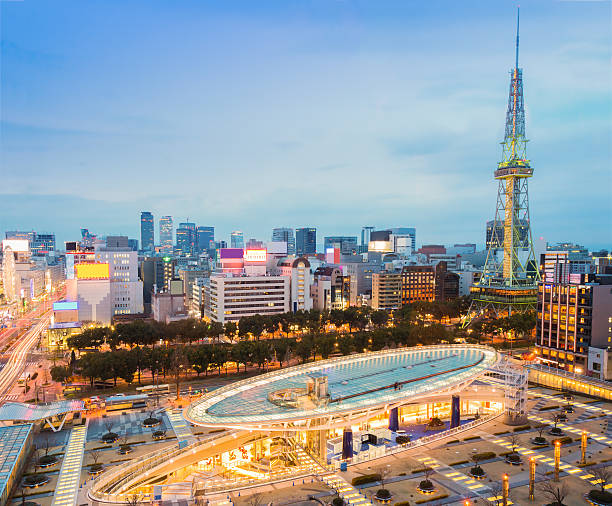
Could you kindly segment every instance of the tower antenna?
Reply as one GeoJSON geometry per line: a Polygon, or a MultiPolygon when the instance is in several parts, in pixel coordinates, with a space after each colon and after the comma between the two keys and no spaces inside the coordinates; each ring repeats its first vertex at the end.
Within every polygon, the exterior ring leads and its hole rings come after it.
{"type": "Polygon", "coordinates": [[[520,12],[520,4],[517,8],[517,23],[516,44],[516,61],[515,68],[518,69],[519,49],[519,32],[520,12]]]}

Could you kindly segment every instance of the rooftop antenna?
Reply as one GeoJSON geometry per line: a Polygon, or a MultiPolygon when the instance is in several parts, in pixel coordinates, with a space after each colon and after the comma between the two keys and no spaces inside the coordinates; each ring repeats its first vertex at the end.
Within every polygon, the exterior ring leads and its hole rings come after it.
{"type": "Polygon", "coordinates": [[[519,48],[519,31],[520,11],[520,5],[518,5],[517,8],[517,23],[516,44],[516,61],[515,68],[518,69],[519,48]]]}

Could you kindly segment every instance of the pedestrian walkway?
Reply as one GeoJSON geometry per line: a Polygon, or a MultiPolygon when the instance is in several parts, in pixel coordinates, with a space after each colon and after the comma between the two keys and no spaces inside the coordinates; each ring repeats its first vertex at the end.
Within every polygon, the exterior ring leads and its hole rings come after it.
{"type": "Polygon", "coordinates": [[[612,410],[606,409],[595,405],[582,403],[575,401],[567,401],[558,395],[560,394],[554,395],[532,391],[530,391],[528,395],[532,395],[546,399],[550,401],[559,402],[569,402],[570,405],[583,409],[604,415],[608,416],[612,416],[612,410]]]}
{"type": "MultiPolygon", "coordinates": [[[[599,434],[594,433],[587,431],[562,423],[557,423],[556,427],[564,430],[564,431],[581,435],[585,431],[590,439],[591,438],[600,443],[612,446],[612,438],[599,434]]],[[[546,424],[552,425],[554,423],[550,420],[536,415],[528,415],[529,420],[535,421],[546,424]]]]}
{"type": "Polygon", "coordinates": [[[195,438],[191,431],[189,426],[182,415],[182,411],[178,410],[168,409],[166,412],[171,425],[179,443],[183,441],[187,441],[189,443],[194,442],[195,438]]]}
{"type": "Polygon", "coordinates": [[[82,425],[73,428],[71,432],[65,452],[53,499],[52,506],[74,506],[77,501],[82,464],[86,440],[87,425],[82,425]]]}
{"type": "MultiPolygon", "coordinates": [[[[541,449],[537,451],[526,448],[518,445],[515,449],[517,453],[528,458],[533,458],[537,464],[542,464],[554,468],[554,458],[547,456],[540,452],[548,450],[550,452],[550,447],[541,449]]],[[[596,486],[599,482],[597,479],[593,480],[594,476],[587,470],[576,467],[563,461],[560,461],[559,470],[563,472],[589,482],[596,486]]],[[[504,438],[496,438],[486,433],[482,432],[479,434],[482,438],[512,451],[512,444],[504,438]]],[[[612,487],[610,483],[606,488],[612,487]]]]}
{"type": "MultiPolygon", "coordinates": [[[[489,501],[495,501],[502,498],[501,497],[489,496],[492,492],[488,486],[456,470],[452,467],[437,460],[430,457],[421,457],[416,459],[425,466],[433,469],[437,472],[461,486],[469,491],[469,493],[474,493],[489,501]]],[[[512,501],[508,500],[508,505],[513,504],[512,501]]]]}
{"type": "Polygon", "coordinates": [[[321,476],[321,480],[329,487],[337,492],[340,497],[349,505],[363,505],[372,504],[360,491],[350,484],[343,478],[334,472],[333,474],[321,476]]]}

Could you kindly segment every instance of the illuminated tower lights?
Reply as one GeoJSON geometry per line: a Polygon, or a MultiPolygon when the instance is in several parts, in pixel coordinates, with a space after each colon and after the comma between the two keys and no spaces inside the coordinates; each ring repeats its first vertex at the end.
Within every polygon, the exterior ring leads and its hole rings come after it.
{"type": "Polygon", "coordinates": [[[499,181],[495,219],[492,229],[493,237],[491,243],[487,245],[487,256],[481,279],[472,288],[473,302],[464,325],[468,325],[472,317],[482,312],[492,310],[497,315],[535,309],[537,302],[537,284],[539,277],[533,246],[529,214],[528,180],[534,173],[526,156],[525,117],[523,94],[522,71],[518,66],[519,44],[519,13],[517,10],[517,26],[515,67],[512,69],[504,139],[502,143],[502,160],[493,176],[499,181]],[[504,255],[499,259],[499,253],[504,255]]]}

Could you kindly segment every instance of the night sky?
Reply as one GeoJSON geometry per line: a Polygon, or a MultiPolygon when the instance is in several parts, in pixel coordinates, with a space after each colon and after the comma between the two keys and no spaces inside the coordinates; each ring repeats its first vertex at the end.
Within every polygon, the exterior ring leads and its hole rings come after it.
{"type": "MultiPolygon", "coordinates": [[[[516,3],[503,1],[267,1],[155,1],[0,1],[2,42],[0,230],[25,229],[55,232],[59,241],[78,238],[81,226],[100,234],[125,234],[139,238],[139,211],[150,210],[158,217],[168,214],[179,220],[217,226],[217,237],[228,239],[231,230],[242,229],[246,237],[269,239],[273,226],[316,226],[320,235],[358,235],[362,225],[417,227],[417,243],[484,242],[485,220],[493,218],[497,188],[492,174],[500,158],[510,69],[514,63],[516,3]]],[[[612,247],[612,39],[610,2],[521,1],[521,52],[527,117],[528,155],[535,170],[529,189],[533,233],[551,242],[574,241],[593,248],[612,247]]]]}

